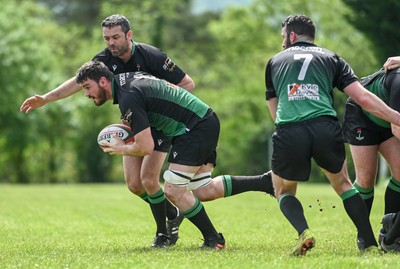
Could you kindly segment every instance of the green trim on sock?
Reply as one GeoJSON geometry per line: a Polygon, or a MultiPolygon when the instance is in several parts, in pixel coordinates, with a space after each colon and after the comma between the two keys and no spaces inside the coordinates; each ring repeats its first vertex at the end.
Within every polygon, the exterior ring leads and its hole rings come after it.
{"type": "Polygon", "coordinates": [[[352,197],[358,193],[358,191],[354,186],[353,188],[341,194],[340,197],[342,200],[343,201],[347,199],[352,197]]]}
{"type": "Polygon", "coordinates": [[[387,187],[391,189],[396,192],[400,192],[400,182],[399,182],[392,177],[391,177],[388,183],[387,187]]]}
{"type": "Polygon", "coordinates": [[[222,181],[224,189],[224,197],[228,197],[232,195],[232,183],[231,176],[229,175],[223,175],[222,177],[222,181]]]}
{"type": "Polygon", "coordinates": [[[140,198],[145,201],[148,202],[149,198],[148,199],[148,195],[145,191],[143,194],[139,195],[140,198]]]}
{"type": "Polygon", "coordinates": [[[199,199],[196,196],[195,200],[196,199],[195,203],[191,208],[186,211],[182,212],[183,214],[186,218],[190,218],[194,216],[200,212],[203,207],[203,206],[199,199]]]}
{"type": "Polygon", "coordinates": [[[152,204],[157,204],[163,202],[166,198],[165,194],[164,193],[162,188],[160,188],[155,194],[147,196],[149,197],[149,202],[152,204]]]}
{"type": "Polygon", "coordinates": [[[360,194],[363,200],[366,200],[374,197],[374,187],[366,188],[364,188],[358,185],[356,181],[355,181],[353,185],[358,191],[360,194]]]}
{"type": "Polygon", "coordinates": [[[281,202],[283,199],[284,198],[288,196],[294,196],[288,193],[283,193],[285,194],[281,195],[278,201],[278,204],[280,208],[281,202]]]}

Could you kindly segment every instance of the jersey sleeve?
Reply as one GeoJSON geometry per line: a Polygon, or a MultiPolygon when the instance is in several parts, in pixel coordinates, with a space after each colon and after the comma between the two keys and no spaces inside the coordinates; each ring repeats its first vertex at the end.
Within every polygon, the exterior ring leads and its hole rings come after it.
{"type": "Polygon", "coordinates": [[[129,123],[133,133],[135,135],[139,133],[150,126],[147,114],[145,110],[145,106],[144,101],[141,95],[137,92],[124,96],[122,105],[120,102],[121,118],[129,123]]]}
{"type": "Polygon", "coordinates": [[[144,54],[146,66],[147,65],[147,70],[151,70],[151,72],[147,72],[157,77],[168,81],[174,84],[179,84],[186,74],[179,66],[174,63],[172,59],[168,57],[166,53],[159,49],[155,47],[149,45],[145,47],[146,56],[144,54]]]}
{"type": "Polygon", "coordinates": [[[268,100],[272,98],[277,97],[276,94],[276,92],[272,81],[271,64],[272,59],[270,60],[269,60],[266,67],[265,76],[266,94],[266,100],[268,100]]]}
{"type": "Polygon", "coordinates": [[[94,56],[92,57],[91,61],[100,61],[104,62],[106,57],[107,57],[106,51],[107,49],[105,48],[94,56]]]}
{"type": "Polygon", "coordinates": [[[338,56],[336,56],[337,62],[336,68],[337,72],[336,75],[335,84],[334,86],[338,88],[341,92],[342,91],[349,85],[354,82],[358,80],[358,78],[355,74],[350,65],[344,60],[338,56]]]}

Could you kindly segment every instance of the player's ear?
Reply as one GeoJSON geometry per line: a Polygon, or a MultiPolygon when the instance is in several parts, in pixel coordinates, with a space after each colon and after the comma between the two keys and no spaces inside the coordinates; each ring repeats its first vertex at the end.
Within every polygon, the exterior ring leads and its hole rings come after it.
{"type": "Polygon", "coordinates": [[[103,78],[102,76],[99,80],[99,85],[103,87],[104,87],[104,84],[105,86],[107,82],[107,78],[103,76],[103,78]]]}
{"type": "Polygon", "coordinates": [[[127,35],[127,39],[129,40],[132,39],[133,35],[133,31],[131,30],[129,30],[126,35],[127,35]]]}
{"type": "Polygon", "coordinates": [[[296,33],[292,31],[289,36],[291,44],[296,43],[294,42],[298,40],[296,40],[297,38],[297,34],[296,33]]]}

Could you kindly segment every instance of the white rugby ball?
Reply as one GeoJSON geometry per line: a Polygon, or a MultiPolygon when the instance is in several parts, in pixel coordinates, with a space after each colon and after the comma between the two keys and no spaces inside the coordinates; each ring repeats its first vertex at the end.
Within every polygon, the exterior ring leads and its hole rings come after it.
{"type": "Polygon", "coordinates": [[[113,136],[113,134],[115,134],[127,144],[133,142],[134,142],[134,135],[130,127],[126,125],[122,124],[111,124],[102,129],[99,133],[97,139],[97,141],[100,147],[104,146],[104,142],[110,142],[111,144],[115,142],[115,140],[113,136]]]}

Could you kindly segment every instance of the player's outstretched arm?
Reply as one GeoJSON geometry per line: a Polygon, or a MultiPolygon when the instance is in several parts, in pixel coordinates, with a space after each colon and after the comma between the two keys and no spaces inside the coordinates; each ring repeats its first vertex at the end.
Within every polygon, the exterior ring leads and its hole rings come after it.
{"type": "Polygon", "coordinates": [[[56,101],[67,97],[79,91],[82,88],[76,82],[74,77],[72,77],[53,90],[43,95],[36,94],[26,99],[21,105],[20,110],[22,112],[28,113],[34,109],[38,108],[45,105],[50,102],[56,101]]]}
{"type": "Polygon", "coordinates": [[[399,67],[400,65],[400,56],[396,56],[392,57],[389,57],[386,62],[385,62],[383,66],[386,72],[395,68],[399,67]]]}

